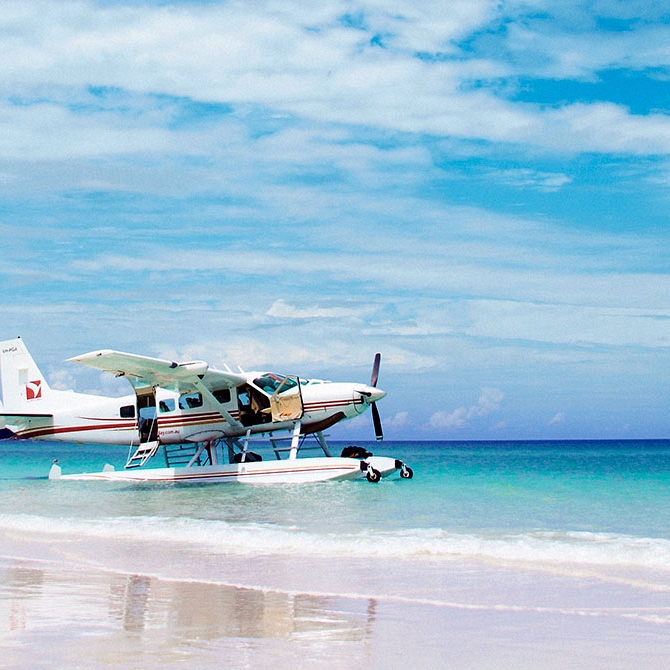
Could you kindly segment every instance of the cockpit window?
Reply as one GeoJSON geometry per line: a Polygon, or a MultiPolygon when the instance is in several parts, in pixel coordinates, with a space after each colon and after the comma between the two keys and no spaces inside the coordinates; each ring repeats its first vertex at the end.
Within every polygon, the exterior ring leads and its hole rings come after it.
{"type": "Polygon", "coordinates": [[[281,387],[280,393],[282,393],[297,386],[297,382],[295,379],[274,373],[267,373],[254,380],[254,384],[270,395],[274,393],[281,387]]]}

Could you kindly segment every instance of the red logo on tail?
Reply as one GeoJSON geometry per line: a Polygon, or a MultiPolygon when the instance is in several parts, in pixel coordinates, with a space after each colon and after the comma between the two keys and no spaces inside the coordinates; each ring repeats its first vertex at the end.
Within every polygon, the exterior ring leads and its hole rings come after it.
{"type": "Polygon", "coordinates": [[[26,400],[32,400],[42,398],[41,379],[36,381],[28,382],[26,385],[26,400]]]}

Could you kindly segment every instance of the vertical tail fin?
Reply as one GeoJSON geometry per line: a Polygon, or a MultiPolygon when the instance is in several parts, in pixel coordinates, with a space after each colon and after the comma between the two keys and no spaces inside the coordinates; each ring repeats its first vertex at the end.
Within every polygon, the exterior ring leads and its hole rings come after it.
{"type": "Polygon", "coordinates": [[[49,393],[50,389],[43,375],[25,346],[21,338],[0,342],[0,375],[2,387],[2,399],[5,411],[12,411],[18,408],[26,409],[35,401],[45,398],[49,393]]]}

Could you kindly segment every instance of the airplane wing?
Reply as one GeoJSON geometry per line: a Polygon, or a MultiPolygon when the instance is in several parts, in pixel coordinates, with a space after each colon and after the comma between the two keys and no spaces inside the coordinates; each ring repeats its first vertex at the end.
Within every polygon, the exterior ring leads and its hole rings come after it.
{"type": "Polygon", "coordinates": [[[126,376],[135,388],[155,386],[183,393],[190,392],[205,387],[209,392],[225,388],[231,388],[246,382],[246,377],[241,374],[210,369],[205,361],[197,361],[181,363],[110,350],[100,350],[74,357],[67,360],[113,373],[117,376],[126,376]]]}

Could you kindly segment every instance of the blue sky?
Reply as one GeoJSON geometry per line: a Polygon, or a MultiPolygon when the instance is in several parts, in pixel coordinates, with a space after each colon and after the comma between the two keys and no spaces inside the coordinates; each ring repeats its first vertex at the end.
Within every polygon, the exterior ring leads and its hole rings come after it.
{"type": "MultiPolygon", "coordinates": [[[[375,351],[384,352],[379,385],[389,393],[380,406],[388,439],[455,439],[668,437],[667,355],[670,344],[670,287],[667,225],[670,183],[670,13],[658,2],[459,1],[418,3],[387,1],[261,2],[5,0],[0,17],[0,195],[2,340],[21,335],[55,387],[123,393],[119,382],[63,362],[69,356],[104,347],[170,358],[202,358],[217,366],[228,364],[331,379],[366,381],[375,351]]],[[[372,437],[369,416],[332,431],[343,439],[372,437]]]]}

